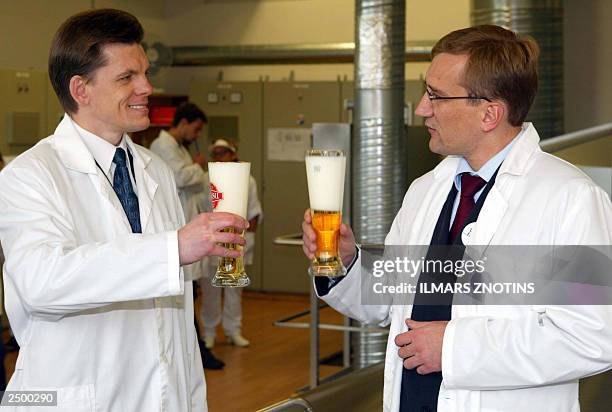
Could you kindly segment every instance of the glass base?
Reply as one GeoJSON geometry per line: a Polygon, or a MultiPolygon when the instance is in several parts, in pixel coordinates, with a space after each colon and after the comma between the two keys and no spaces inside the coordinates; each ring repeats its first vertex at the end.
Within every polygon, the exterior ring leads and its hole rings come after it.
{"type": "Polygon", "coordinates": [[[347,272],[345,267],[341,264],[330,264],[314,263],[314,262],[309,266],[308,272],[311,276],[326,277],[338,277],[345,276],[347,272]]]}
{"type": "Polygon", "coordinates": [[[216,287],[227,287],[231,288],[244,287],[248,286],[250,283],[250,279],[247,274],[243,272],[237,275],[230,275],[217,272],[211,281],[211,284],[216,287]]]}

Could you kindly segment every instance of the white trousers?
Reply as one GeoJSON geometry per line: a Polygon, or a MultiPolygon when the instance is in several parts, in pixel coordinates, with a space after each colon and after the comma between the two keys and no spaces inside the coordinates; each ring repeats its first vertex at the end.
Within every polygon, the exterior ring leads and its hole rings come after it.
{"type": "Polygon", "coordinates": [[[241,305],[241,298],[242,288],[220,288],[212,286],[211,282],[212,276],[215,272],[216,266],[208,266],[210,277],[203,277],[199,279],[199,282],[202,294],[201,317],[204,325],[204,337],[214,337],[216,334],[216,328],[221,322],[226,336],[230,336],[241,329],[242,312],[241,305]],[[221,295],[223,291],[223,308],[221,305],[221,295]]]}

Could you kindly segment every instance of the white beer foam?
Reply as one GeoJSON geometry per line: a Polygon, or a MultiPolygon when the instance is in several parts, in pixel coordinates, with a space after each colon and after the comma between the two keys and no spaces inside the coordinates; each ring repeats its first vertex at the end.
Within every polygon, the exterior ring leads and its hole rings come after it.
{"type": "Polygon", "coordinates": [[[308,185],[310,204],[311,210],[326,211],[342,211],[346,160],[346,156],[306,156],[305,160],[306,166],[308,185]]]}
{"type": "Polygon", "coordinates": [[[236,214],[246,219],[248,200],[248,191],[250,171],[250,162],[209,162],[208,165],[210,182],[216,187],[217,191],[221,193],[221,198],[214,209],[214,212],[227,212],[236,214]]]}

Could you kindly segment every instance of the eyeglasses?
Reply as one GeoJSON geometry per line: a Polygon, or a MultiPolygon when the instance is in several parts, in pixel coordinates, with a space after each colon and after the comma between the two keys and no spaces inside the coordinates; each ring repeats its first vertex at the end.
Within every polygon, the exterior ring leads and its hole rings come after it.
{"type": "Polygon", "coordinates": [[[480,99],[485,100],[489,102],[492,102],[492,100],[486,97],[480,96],[440,96],[431,91],[427,89],[426,88],[425,92],[427,96],[430,101],[439,100],[448,100],[465,99],[476,100],[480,99]]]}

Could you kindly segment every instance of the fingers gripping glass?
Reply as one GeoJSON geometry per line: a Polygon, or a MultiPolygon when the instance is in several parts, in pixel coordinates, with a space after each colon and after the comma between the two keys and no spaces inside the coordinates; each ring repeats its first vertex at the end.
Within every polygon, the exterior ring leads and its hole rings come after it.
{"type": "Polygon", "coordinates": [[[430,101],[439,100],[454,100],[461,99],[480,100],[484,100],[490,102],[492,102],[492,100],[486,97],[482,96],[440,96],[435,93],[436,92],[431,91],[427,89],[426,88],[425,93],[430,101]]]}

